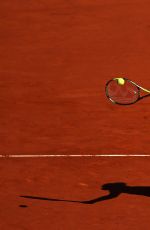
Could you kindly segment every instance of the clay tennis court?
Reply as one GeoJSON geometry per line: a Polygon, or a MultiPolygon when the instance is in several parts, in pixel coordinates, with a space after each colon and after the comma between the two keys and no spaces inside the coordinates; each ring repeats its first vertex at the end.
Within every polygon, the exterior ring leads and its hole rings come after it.
{"type": "Polygon", "coordinates": [[[0,4],[0,127],[0,229],[7,230],[39,230],[46,229],[59,230],[75,230],[80,229],[95,230],[99,229],[116,230],[134,230],[149,229],[150,187],[149,177],[150,151],[149,137],[150,121],[150,99],[146,98],[132,106],[120,106],[114,105],[105,97],[105,83],[113,77],[124,76],[145,87],[150,88],[149,76],[150,72],[150,25],[149,2],[137,0],[129,1],[121,0],[101,1],[79,0],[75,1],[55,0],[30,0],[32,1],[4,0],[0,4]],[[51,199],[60,199],[78,201],[87,201],[107,195],[109,191],[102,189],[103,184],[127,183],[128,189],[127,193],[122,192],[118,197],[90,204],[55,201],[51,199]],[[146,155],[145,157],[127,155],[146,155]],[[140,195],[130,193],[141,193],[140,195]]]}

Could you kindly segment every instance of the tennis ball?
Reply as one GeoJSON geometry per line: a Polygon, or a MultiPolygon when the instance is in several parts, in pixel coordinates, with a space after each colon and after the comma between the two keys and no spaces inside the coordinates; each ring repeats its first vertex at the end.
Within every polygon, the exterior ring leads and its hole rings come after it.
{"type": "Polygon", "coordinates": [[[124,85],[125,84],[125,80],[123,78],[119,78],[117,79],[118,81],[119,86],[120,85],[124,85]]]}

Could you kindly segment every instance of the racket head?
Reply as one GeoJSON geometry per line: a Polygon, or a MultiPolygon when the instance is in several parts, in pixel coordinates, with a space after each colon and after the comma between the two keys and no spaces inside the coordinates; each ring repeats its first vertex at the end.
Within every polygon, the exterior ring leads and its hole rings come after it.
{"type": "Polygon", "coordinates": [[[140,98],[140,87],[130,80],[126,78],[123,78],[125,82],[123,85],[118,84],[118,82],[117,78],[114,78],[110,80],[106,83],[105,91],[106,95],[111,102],[115,104],[122,105],[130,105],[136,103],[140,98]]]}

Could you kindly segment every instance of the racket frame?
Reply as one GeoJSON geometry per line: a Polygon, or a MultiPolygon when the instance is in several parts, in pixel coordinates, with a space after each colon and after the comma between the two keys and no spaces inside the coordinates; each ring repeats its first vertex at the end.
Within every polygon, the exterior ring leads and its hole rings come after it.
{"type": "Polygon", "coordinates": [[[138,96],[136,100],[130,103],[120,103],[115,101],[109,96],[108,91],[107,89],[110,82],[116,80],[120,79],[118,78],[114,78],[112,79],[111,79],[106,83],[105,90],[106,95],[109,100],[114,104],[123,105],[123,106],[128,105],[134,104],[145,97],[150,96],[150,90],[144,88],[140,86],[134,82],[130,80],[127,78],[122,78],[126,81],[129,81],[130,82],[137,87],[138,91],[138,96]],[[142,89],[145,93],[149,93],[146,95],[141,97],[140,94],[140,92],[142,89]]]}

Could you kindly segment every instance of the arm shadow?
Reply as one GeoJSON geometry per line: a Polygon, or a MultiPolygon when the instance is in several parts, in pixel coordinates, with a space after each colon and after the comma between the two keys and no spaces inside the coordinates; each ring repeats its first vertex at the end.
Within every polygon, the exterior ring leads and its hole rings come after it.
{"type": "Polygon", "coordinates": [[[87,204],[94,204],[99,202],[116,198],[121,194],[125,193],[127,194],[136,195],[140,195],[150,197],[150,186],[129,186],[122,182],[117,182],[115,183],[108,183],[103,185],[101,189],[109,191],[109,194],[104,196],[103,196],[93,199],[85,201],[80,201],[70,200],[60,199],[41,197],[35,196],[21,195],[20,197],[26,198],[29,199],[41,200],[50,201],[69,202],[87,204]]]}

